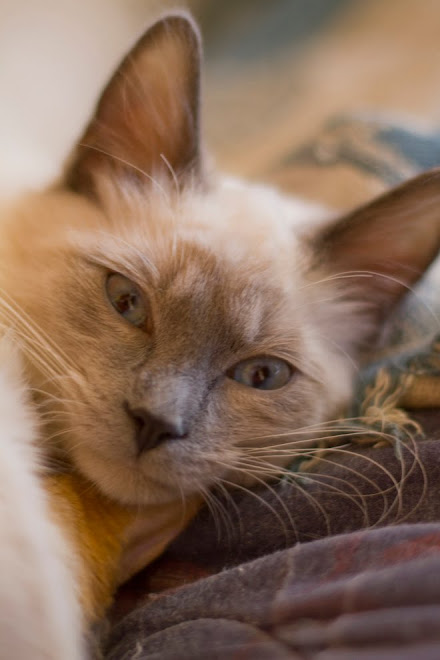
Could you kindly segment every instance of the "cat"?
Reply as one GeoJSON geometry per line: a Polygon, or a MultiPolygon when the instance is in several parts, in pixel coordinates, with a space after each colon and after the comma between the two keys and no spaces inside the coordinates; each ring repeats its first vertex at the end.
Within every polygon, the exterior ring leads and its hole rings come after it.
{"type": "Polygon", "coordinates": [[[29,479],[18,494],[13,486],[2,489],[0,544],[14,549],[14,527],[29,535],[29,551],[16,546],[17,565],[10,576],[24,593],[38,591],[47,607],[29,628],[31,617],[25,603],[11,609],[13,589],[3,577],[0,582],[0,627],[6,611],[13,611],[13,624],[1,636],[9,642],[8,658],[81,658],[83,653],[68,545],[61,531],[47,517],[36,467],[61,457],[113,499],[125,505],[145,506],[170,502],[219,486],[248,486],[277,472],[311,436],[308,430],[336,417],[349,401],[354,373],[366,349],[380,338],[391,310],[431,263],[440,247],[440,171],[428,172],[341,218],[313,203],[291,198],[269,187],[217,174],[200,138],[200,36],[191,16],[175,11],[152,25],[123,61],[102,94],[95,113],[68,162],[62,177],[49,190],[24,196],[3,209],[0,230],[0,277],[2,321],[6,331],[0,371],[3,432],[1,479],[29,479]],[[47,562],[54,567],[54,576],[39,569],[38,542],[31,538],[34,524],[47,541],[47,562]],[[9,522],[7,510],[19,511],[25,500],[36,506],[9,522]],[[52,639],[49,631],[57,629],[62,639],[52,639]],[[18,466],[6,468],[8,455],[18,466]],[[33,576],[24,571],[31,564],[33,576]]]}

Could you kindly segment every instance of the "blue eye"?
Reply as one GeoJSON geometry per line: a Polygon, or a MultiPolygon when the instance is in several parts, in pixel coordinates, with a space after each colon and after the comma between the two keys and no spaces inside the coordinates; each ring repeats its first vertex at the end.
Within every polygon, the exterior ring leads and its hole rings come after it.
{"type": "Polygon", "coordinates": [[[278,389],[284,386],[290,381],[292,374],[292,368],[288,363],[281,359],[273,357],[258,357],[242,361],[226,373],[230,378],[244,385],[254,388],[264,390],[273,390],[278,389]]]}
{"type": "Polygon", "coordinates": [[[142,293],[135,283],[124,276],[116,273],[108,275],[106,286],[107,295],[112,305],[117,312],[130,323],[139,327],[145,324],[147,317],[147,308],[142,293]]]}

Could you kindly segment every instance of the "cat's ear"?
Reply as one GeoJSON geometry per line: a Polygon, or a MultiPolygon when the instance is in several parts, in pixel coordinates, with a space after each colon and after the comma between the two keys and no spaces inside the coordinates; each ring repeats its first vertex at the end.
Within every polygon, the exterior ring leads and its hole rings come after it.
{"type": "Polygon", "coordinates": [[[200,167],[200,130],[199,123],[201,46],[198,29],[189,15],[183,12],[168,15],[152,25],[124,59],[105,89],[98,103],[95,114],[77,147],[66,174],[67,185],[76,191],[94,194],[94,177],[102,171],[143,183],[156,177],[169,176],[179,180],[190,174],[196,173],[200,167]]]}
{"type": "Polygon", "coordinates": [[[313,252],[316,257],[316,266],[324,265],[324,270],[339,278],[341,297],[359,301],[371,323],[372,331],[377,330],[383,320],[405,292],[421,277],[436,256],[440,248],[440,168],[425,173],[403,184],[327,227],[313,239],[313,252]]]}

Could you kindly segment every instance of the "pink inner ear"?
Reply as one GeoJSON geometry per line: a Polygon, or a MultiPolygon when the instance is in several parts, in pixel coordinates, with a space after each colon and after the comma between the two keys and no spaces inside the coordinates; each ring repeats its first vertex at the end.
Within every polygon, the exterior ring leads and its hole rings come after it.
{"type": "Polygon", "coordinates": [[[182,13],[166,17],[151,27],[123,61],[101,96],[95,115],[80,142],[67,176],[68,183],[77,190],[93,190],[93,176],[103,170],[111,174],[145,182],[151,177],[163,176],[182,177],[190,170],[198,169],[199,162],[199,127],[200,41],[197,30],[189,17],[182,13]]]}
{"type": "Polygon", "coordinates": [[[324,231],[318,240],[319,251],[325,254],[325,260],[333,272],[360,271],[374,273],[371,277],[357,278],[356,288],[360,294],[375,302],[386,311],[387,307],[392,306],[407,289],[420,278],[437,254],[440,247],[440,169],[422,174],[352,213],[324,231]]]}

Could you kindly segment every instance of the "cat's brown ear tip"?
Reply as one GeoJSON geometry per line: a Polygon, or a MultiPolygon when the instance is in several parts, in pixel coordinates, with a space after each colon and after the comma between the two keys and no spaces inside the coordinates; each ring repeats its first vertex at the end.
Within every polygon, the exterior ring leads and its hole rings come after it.
{"type": "Polygon", "coordinates": [[[201,52],[202,39],[199,27],[195,19],[189,11],[182,9],[164,13],[147,29],[146,34],[153,36],[163,34],[168,34],[172,36],[177,36],[183,39],[197,51],[201,52]]]}
{"type": "Polygon", "coordinates": [[[166,13],[159,17],[158,22],[163,22],[170,26],[182,31],[198,39],[200,38],[200,31],[196,21],[192,15],[188,10],[183,9],[181,10],[174,10],[166,13]]]}
{"type": "Polygon", "coordinates": [[[99,174],[111,175],[114,180],[123,178],[145,185],[146,181],[162,176],[185,179],[187,173],[200,173],[200,82],[201,40],[199,30],[192,16],[187,11],[173,11],[165,14],[148,27],[122,61],[101,95],[94,115],[78,145],[65,176],[68,187],[91,196],[96,186],[95,180],[99,174]]]}

